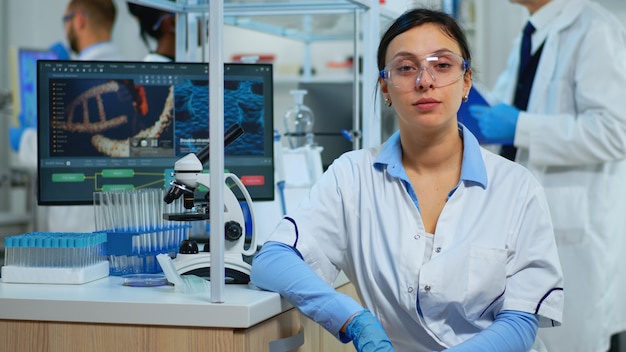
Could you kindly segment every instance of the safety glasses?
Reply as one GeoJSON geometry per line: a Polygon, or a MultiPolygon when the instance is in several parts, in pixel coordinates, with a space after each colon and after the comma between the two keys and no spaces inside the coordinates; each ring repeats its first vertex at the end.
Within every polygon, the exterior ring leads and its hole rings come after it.
{"type": "Polygon", "coordinates": [[[469,63],[461,56],[455,53],[447,51],[443,51],[426,55],[421,57],[417,57],[410,55],[405,55],[397,57],[387,65],[384,69],[380,71],[380,77],[385,80],[388,84],[402,90],[412,90],[421,85],[429,85],[437,88],[446,86],[456,82],[462,77],[469,67],[469,63]]]}

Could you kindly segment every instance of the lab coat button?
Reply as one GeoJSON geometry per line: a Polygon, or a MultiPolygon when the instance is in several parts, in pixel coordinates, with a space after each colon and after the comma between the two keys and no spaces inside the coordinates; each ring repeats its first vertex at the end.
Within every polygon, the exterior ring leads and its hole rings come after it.
{"type": "Polygon", "coordinates": [[[441,251],[441,247],[437,247],[435,250],[435,252],[440,253],[441,251]]]}
{"type": "Polygon", "coordinates": [[[414,236],[414,239],[419,240],[420,239],[420,235],[418,234],[414,236]]]}
{"type": "Polygon", "coordinates": [[[413,287],[408,287],[408,292],[411,293],[413,292],[413,287]]]}
{"type": "Polygon", "coordinates": [[[431,290],[431,286],[429,285],[425,285],[424,288],[425,291],[430,291],[431,290]]]}

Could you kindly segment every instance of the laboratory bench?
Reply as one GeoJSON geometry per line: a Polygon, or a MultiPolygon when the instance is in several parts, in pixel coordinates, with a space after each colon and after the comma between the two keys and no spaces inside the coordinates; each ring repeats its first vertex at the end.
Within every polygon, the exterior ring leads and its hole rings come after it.
{"type": "Polygon", "coordinates": [[[259,290],[247,285],[226,285],[224,291],[225,303],[210,303],[209,293],[188,294],[176,293],[173,286],[141,287],[123,286],[121,277],[110,276],[83,285],[26,284],[0,283],[0,351],[176,351],[260,351],[279,352],[297,349],[303,339],[303,335],[299,312],[277,294],[259,290]]]}
{"type": "MultiPolygon", "coordinates": [[[[329,351],[354,351],[351,344],[343,345],[318,325],[302,315],[276,293],[259,290],[250,285],[225,285],[223,295],[225,303],[211,303],[209,292],[192,294],[177,293],[173,286],[138,287],[124,286],[120,276],[109,276],[98,280],[79,285],[0,283],[0,351],[82,352],[87,351],[151,351],[274,352],[295,351],[306,352],[329,351]]],[[[354,295],[353,288],[342,273],[335,283],[338,290],[354,295]]]]}

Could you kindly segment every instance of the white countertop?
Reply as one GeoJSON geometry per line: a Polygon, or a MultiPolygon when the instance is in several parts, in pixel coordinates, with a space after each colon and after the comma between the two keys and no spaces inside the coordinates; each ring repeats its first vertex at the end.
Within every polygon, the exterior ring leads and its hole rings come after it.
{"type": "Polygon", "coordinates": [[[266,320],[291,308],[290,304],[276,293],[259,290],[247,285],[225,285],[224,294],[225,303],[211,303],[209,291],[203,294],[189,294],[175,293],[174,286],[142,287],[123,286],[121,277],[111,276],[81,285],[27,284],[0,283],[0,320],[27,320],[124,324],[221,327],[234,328],[246,328],[266,320]]]}
{"type": "MultiPolygon", "coordinates": [[[[78,285],[0,283],[0,320],[25,320],[149,325],[194,326],[234,328],[247,328],[288,310],[293,307],[276,293],[259,290],[250,285],[242,285],[226,284],[223,295],[225,303],[211,303],[210,292],[194,294],[175,293],[174,286],[141,287],[122,286],[122,278],[118,276],[110,276],[90,283],[78,285]]],[[[338,287],[348,282],[345,274],[341,273],[333,285],[338,287]]]]}

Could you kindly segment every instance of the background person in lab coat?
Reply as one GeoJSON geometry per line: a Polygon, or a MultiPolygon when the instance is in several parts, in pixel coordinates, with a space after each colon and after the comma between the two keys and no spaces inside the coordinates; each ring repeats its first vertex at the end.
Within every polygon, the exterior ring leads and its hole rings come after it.
{"type": "Polygon", "coordinates": [[[475,137],[457,121],[457,113],[472,84],[471,55],[463,31],[448,14],[425,9],[416,9],[401,15],[382,36],[378,51],[379,84],[388,107],[395,109],[400,128],[382,146],[349,152],[336,159],[313,187],[298,209],[289,213],[278,225],[252,263],[251,281],[259,287],[278,292],[304,313],[344,342],[352,341],[357,351],[449,351],[529,351],[534,343],[538,326],[554,326],[560,323],[563,298],[561,270],[544,191],[527,169],[479,147],[475,137]],[[355,286],[364,306],[330,287],[341,269],[355,286]]]}
{"type": "Polygon", "coordinates": [[[78,55],[77,60],[120,60],[121,56],[116,48],[111,41],[112,32],[116,17],[116,8],[112,0],[70,0],[66,7],[65,13],[63,19],[67,40],[72,51],[78,55]]]}
{"type": "Polygon", "coordinates": [[[499,78],[493,91],[495,98],[503,102],[489,108],[472,106],[470,110],[479,123],[482,134],[493,139],[513,139],[517,151],[516,160],[534,173],[545,188],[555,229],[566,289],[563,324],[560,328],[543,330],[539,334],[551,352],[596,352],[608,350],[611,334],[626,330],[626,264],[623,259],[626,251],[626,31],[611,14],[596,3],[584,0],[510,0],[527,7],[535,31],[532,37],[532,53],[539,57],[526,110],[519,111],[513,104],[518,77],[521,39],[517,39],[505,70],[499,78]]]}
{"type": "MultiPolygon", "coordinates": [[[[67,5],[63,19],[65,25],[66,35],[71,49],[78,54],[77,60],[86,61],[90,60],[99,61],[114,61],[123,59],[111,41],[111,37],[116,16],[116,8],[112,0],[71,0],[67,5]]],[[[47,218],[48,231],[57,232],[90,232],[95,231],[95,216],[92,204],[84,206],[49,206],[47,218]]]]}
{"type": "MultiPolygon", "coordinates": [[[[78,54],[77,59],[82,61],[93,60],[121,60],[121,56],[111,41],[111,35],[116,16],[116,8],[112,0],[71,0],[67,5],[62,19],[64,24],[68,42],[72,51],[78,54]]],[[[95,230],[95,216],[93,206],[51,206],[43,208],[46,220],[46,231],[55,232],[91,232],[95,230]]],[[[22,135],[18,155],[24,165],[37,169],[37,134],[34,129],[30,129],[22,135]]]]}
{"type": "Polygon", "coordinates": [[[156,62],[168,62],[175,61],[176,45],[176,23],[174,14],[157,9],[133,3],[127,3],[129,12],[139,21],[140,29],[140,36],[150,51],[144,58],[143,61],[156,62]],[[152,50],[149,38],[156,40],[156,48],[152,50]]]}

